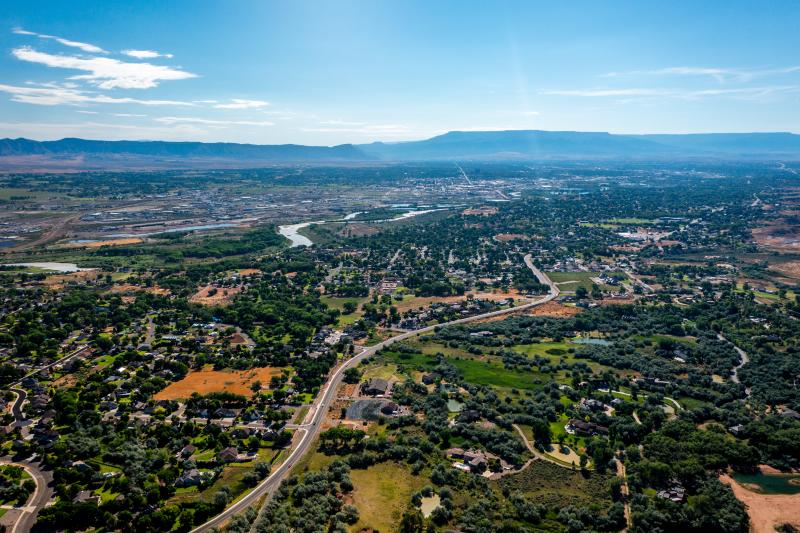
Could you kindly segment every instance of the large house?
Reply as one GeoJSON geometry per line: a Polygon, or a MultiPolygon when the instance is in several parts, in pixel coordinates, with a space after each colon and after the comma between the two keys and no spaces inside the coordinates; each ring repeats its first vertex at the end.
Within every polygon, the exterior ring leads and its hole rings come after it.
{"type": "Polygon", "coordinates": [[[588,422],[574,418],[569,420],[565,428],[568,433],[571,433],[585,436],[600,435],[608,435],[608,428],[593,422],[588,422]]]}
{"type": "Polygon", "coordinates": [[[387,396],[392,385],[387,380],[379,378],[373,378],[362,385],[362,392],[367,395],[374,396],[387,396]]]}

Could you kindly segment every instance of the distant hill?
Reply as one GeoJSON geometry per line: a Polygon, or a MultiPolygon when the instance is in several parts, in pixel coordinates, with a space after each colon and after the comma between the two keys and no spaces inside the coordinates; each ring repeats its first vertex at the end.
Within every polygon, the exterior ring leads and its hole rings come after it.
{"type": "Polygon", "coordinates": [[[416,161],[461,160],[503,161],[635,159],[785,159],[800,160],[800,135],[788,133],[685,134],[655,135],[621,135],[598,132],[512,130],[477,132],[451,132],[425,140],[393,143],[378,142],[360,145],[345,144],[336,146],[266,145],[223,143],[145,141],[110,141],[69,138],[53,141],[35,141],[27,139],[0,139],[0,169],[21,170],[28,168],[61,168],[74,170],[108,168],[248,167],[278,163],[364,163],[386,161],[416,161]]]}
{"type": "Polygon", "coordinates": [[[187,166],[220,164],[227,166],[233,163],[243,163],[248,165],[281,162],[300,162],[319,161],[334,162],[367,161],[373,157],[350,144],[329,147],[296,145],[263,145],[223,143],[145,141],[109,141],[68,138],[55,141],[36,141],[20,138],[18,139],[0,139],[0,167],[6,159],[17,162],[19,157],[36,156],[33,161],[66,163],[73,161],[90,167],[117,166],[187,166]]]}
{"type": "Polygon", "coordinates": [[[727,158],[800,158],[800,135],[785,133],[699,134],[673,135],[619,135],[602,132],[587,132],[522,130],[483,132],[450,132],[427,140],[396,143],[375,143],[357,146],[363,151],[384,160],[433,160],[442,159],[525,160],[592,159],[727,158]]]}

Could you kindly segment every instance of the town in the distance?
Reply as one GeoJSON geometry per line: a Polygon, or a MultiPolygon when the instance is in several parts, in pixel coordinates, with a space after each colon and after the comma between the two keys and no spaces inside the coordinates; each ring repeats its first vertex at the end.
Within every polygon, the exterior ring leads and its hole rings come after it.
{"type": "Polygon", "coordinates": [[[148,169],[7,171],[0,176],[0,448],[0,521],[9,531],[252,532],[700,532],[795,531],[800,515],[800,304],[795,293],[800,276],[800,165],[772,159],[657,158],[482,162],[474,158],[417,162],[357,161],[250,164],[245,168],[148,169]]]}

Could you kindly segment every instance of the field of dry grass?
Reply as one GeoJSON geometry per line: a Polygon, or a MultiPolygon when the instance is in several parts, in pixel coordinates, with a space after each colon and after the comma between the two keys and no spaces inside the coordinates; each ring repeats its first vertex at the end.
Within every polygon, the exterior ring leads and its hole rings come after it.
{"type": "Polygon", "coordinates": [[[256,381],[260,381],[263,387],[267,387],[272,377],[281,374],[281,369],[272,367],[263,367],[242,371],[236,371],[232,370],[218,371],[208,368],[198,371],[190,371],[182,380],[172,383],[153,397],[157,400],[167,400],[188,399],[194,391],[202,395],[217,392],[228,392],[250,397],[254,394],[250,386],[256,381]]]}
{"type": "Polygon", "coordinates": [[[191,302],[208,306],[222,306],[230,304],[233,297],[241,291],[241,287],[215,287],[211,285],[206,285],[189,298],[191,302]]]}

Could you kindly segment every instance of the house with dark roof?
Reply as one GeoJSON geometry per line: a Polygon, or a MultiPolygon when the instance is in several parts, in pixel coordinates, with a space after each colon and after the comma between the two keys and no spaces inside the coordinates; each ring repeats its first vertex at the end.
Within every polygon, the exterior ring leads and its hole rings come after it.
{"type": "Polygon", "coordinates": [[[608,435],[608,428],[592,422],[588,422],[575,418],[569,420],[565,428],[567,432],[585,436],[600,435],[608,435]]]}
{"type": "Polygon", "coordinates": [[[227,447],[219,452],[217,458],[220,462],[224,463],[228,463],[237,461],[239,454],[237,447],[227,447]]]}
{"type": "Polygon", "coordinates": [[[388,394],[391,387],[391,385],[387,380],[380,378],[372,378],[363,384],[361,389],[364,394],[372,396],[384,396],[388,394]]]}

